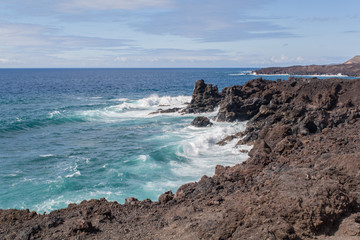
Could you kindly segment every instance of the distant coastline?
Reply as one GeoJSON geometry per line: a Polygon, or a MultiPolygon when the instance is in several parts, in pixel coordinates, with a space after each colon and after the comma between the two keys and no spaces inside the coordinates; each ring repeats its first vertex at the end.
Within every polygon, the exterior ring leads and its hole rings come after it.
{"type": "Polygon", "coordinates": [[[320,74],[322,75],[316,74],[309,75],[307,74],[302,74],[304,75],[298,74],[300,75],[296,74],[258,74],[254,73],[251,75],[257,76],[261,76],[259,77],[266,76],[288,76],[295,75],[297,77],[321,77],[332,78],[336,77],[337,78],[345,77],[349,77],[351,76],[341,74],[341,73],[334,75],[320,74]]]}
{"type": "Polygon", "coordinates": [[[338,77],[360,77],[360,56],[356,56],[351,59],[345,62],[340,64],[320,65],[293,66],[285,67],[274,67],[262,68],[258,70],[253,71],[252,74],[257,75],[287,75],[308,76],[312,76],[317,77],[315,76],[338,77]]]}

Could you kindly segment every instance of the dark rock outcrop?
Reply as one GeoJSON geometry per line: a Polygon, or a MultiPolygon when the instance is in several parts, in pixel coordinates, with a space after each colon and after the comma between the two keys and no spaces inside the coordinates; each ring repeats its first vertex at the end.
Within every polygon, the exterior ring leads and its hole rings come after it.
{"type": "Polygon", "coordinates": [[[274,82],[270,81],[261,79],[263,78],[259,78],[248,82],[243,86],[235,86],[222,89],[221,96],[223,96],[220,102],[220,108],[215,120],[219,121],[223,121],[248,120],[259,112],[260,107],[263,105],[267,105],[269,102],[273,93],[268,88],[274,82]]]}
{"type": "Polygon", "coordinates": [[[181,108],[177,108],[161,109],[161,108],[157,110],[158,111],[152,112],[150,114],[150,115],[154,114],[165,113],[172,113],[177,112],[181,110],[181,108]]]}
{"type": "MultiPolygon", "coordinates": [[[[360,81],[356,80],[326,79],[328,80],[297,78],[289,78],[289,81],[277,82],[268,82],[266,87],[258,92],[253,94],[262,104],[255,115],[250,115],[245,119],[250,120],[247,126],[245,133],[246,137],[241,140],[240,144],[249,143],[259,138],[265,139],[271,147],[276,141],[273,139],[267,139],[271,134],[272,129],[281,127],[287,129],[286,133],[282,134],[277,138],[282,139],[287,136],[294,136],[294,137],[322,132],[326,128],[331,128],[347,121],[351,121],[359,115],[360,97],[357,93],[360,89],[360,81]]],[[[275,132],[282,132],[278,128],[275,132]]],[[[259,80],[252,80],[255,82],[259,80]]]]}
{"type": "MultiPolygon", "coordinates": [[[[56,210],[47,215],[40,214],[26,210],[0,210],[0,239],[247,239],[286,239],[290,240],[309,239],[360,239],[360,80],[328,79],[324,80],[314,79],[291,78],[287,81],[272,82],[259,79],[251,81],[244,86],[236,86],[224,89],[217,100],[220,105],[219,120],[230,121],[240,119],[249,120],[245,132],[229,136],[222,144],[232,139],[242,137],[239,143],[253,143],[254,147],[249,153],[249,160],[231,167],[217,165],[213,177],[204,176],[198,181],[180,186],[176,193],[168,192],[161,195],[158,202],[147,200],[140,201],[135,198],[127,198],[124,204],[109,202],[105,199],[84,201],[79,204],[70,204],[66,209],[56,210]],[[229,99],[229,107],[225,102],[229,99]]],[[[210,109],[214,102],[208,100],[202,95],[203,104],[197,103],[201,110],[210,109]]],[[[215,98],[209,93],[210,100],[215,98]]]]}
{"type": "Polygon", "coordinates": [[[173,191],[170,191],[166,192],[160,195],[158,199],[159,203],[166,203],[172,200],[173,200],[174,196],[175,195],[171,192],[173,191]]]}
{"type": "Polygon", "coordinates": [[[220,94],[219,94],[217,86],[212,87],[212,84],[205,84],[204,80],[198,80],[195,84],[194,90],[192,95],[192,99],[190,103],[187,107],[187,108],[182,111],[184,113],[197,113],[208,112],[213,111],[218,104],[221,98],[220,94]]]}
{"type": "Polygon", "coordinates": [[[190,124],[191,125],[197,127],[204,127],[211,126],[213,125],[207,117],[201,116],[199,116],[195,118],[190,124]]]}

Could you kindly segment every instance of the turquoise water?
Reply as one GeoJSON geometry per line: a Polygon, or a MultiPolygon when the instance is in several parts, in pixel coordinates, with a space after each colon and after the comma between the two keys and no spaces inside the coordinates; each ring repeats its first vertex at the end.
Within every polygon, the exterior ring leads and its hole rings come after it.
{"type": "MultiPolygon", "coordinates": [[[[177,113],[148,115],[159,108],[184,107],[186,102],[190,101],[194,83],[197,79],[204,79],[209,83],[216,84],[221,88],[242,83],[255,77],[242,74],[251,69],[0,69],[0,208],[26,208],[42,212],[62,208],[73,202],[78,203],[82,200],[102,197],[122,203],[126,197],[132,196],[141,200],[148,198],[156,201],[159,194],[169,190],[175,191],[180,185],[190,181],[197,181],[203,174],[212,175],[216,164],[233,165],[246,159],[247,155],[239,152],[239,148],[234,148],[235,142],[223,147],[215,145],[217,141],[228,135],[244,129],[246,123],[214,123],[213,128],[197,129],[188,125],[196,115],[181,115],[177,113]]],[[[210,117],[217,113],[204,114],[210,117]]],[[[275,79],[279,77],[272,76],[267,78],[275,79]]]]}

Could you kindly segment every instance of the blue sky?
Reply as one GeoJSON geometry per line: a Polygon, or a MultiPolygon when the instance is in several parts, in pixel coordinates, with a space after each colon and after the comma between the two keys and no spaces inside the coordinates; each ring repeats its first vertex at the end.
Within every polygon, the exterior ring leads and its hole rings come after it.
{"type": "Polygon", "coordinates": [[[360,55],[360,0],[305,0],[301,1],[285,0],[110,0],[0,0],[0,68],[17,67],[248,67],[281,66],[300,64],[323,64],[344,62],[355,55],[360,55]]]}

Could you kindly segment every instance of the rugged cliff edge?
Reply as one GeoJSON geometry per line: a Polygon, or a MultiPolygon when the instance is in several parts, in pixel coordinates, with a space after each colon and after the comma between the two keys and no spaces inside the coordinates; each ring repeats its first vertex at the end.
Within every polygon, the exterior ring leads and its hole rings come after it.
{"type": "Polygon", "coordinates": [[[80,204],[71,204],[65,209],[57,210],[45,215],[25,210],[0,210],[0,239],[7,239],[262,239],[360,239],[360,80],[290,78],[286,81],[268,81],[260,78],[248,82],[243,86],[236,86],[225,88],[219,93],[217,88],[201,80],[196,82],[191,103],[180,112],[187,113],[211,111],[218,105],[220,110],[214,120],[221,121],[250,120],[244,132],[229,136],[217,144],[225,144],[236,137],[240,144],[254,144],[247,161],[232,167],[217,166],[213,177],[203,176],[199,181],[181,186],[175,194],[168,192],[161,195],[158,202],[128,198],[124,204],[109,202],[105,199],[84,201],[80,204]]]}
{"type": "Polygon", "coordinates": [[[285,67],[274,67],[264,68],[254,71],[254,73],[259,74],[266,74],[264,75],[273,74],[278,74],[301,75],[345,75],[354,77],[356,76],[360,76],[360,56],[356,56],[342,64],[322,65],[295,66],[285,67]]]}

